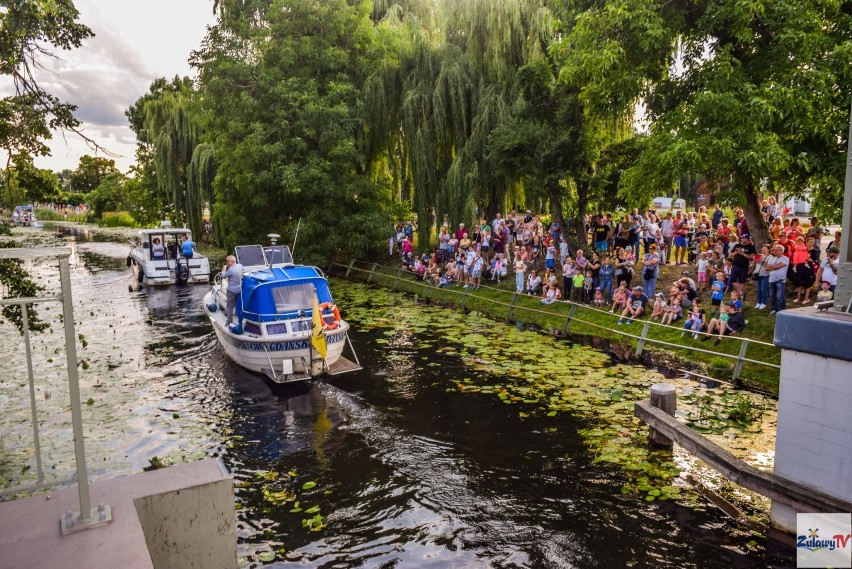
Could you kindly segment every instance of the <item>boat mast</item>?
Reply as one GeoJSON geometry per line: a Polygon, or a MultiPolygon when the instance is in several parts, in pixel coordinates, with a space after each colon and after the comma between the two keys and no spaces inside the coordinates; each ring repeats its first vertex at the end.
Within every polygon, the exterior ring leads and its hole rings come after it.
{"type": "Polygon", "coordinates": [[[301,221],[301,217],[300,217],[297,224],[297,229],[294,237],[294,241],[293,246],[291,249],[291,256],[295,259],[294,255],[295,253],[295,248],[301,221]]]}

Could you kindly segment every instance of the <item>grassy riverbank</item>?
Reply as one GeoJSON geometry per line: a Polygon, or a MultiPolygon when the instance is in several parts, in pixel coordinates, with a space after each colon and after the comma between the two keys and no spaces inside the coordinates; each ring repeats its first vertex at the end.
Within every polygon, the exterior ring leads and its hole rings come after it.
{"type": "MultiPolygon", "coordinates": [[[[494,317],[536,325],[545,330],[568,333],[574,336],[600,338],[628,345],[636,353],[648,319],[644,317],[630,325],[616,326],[618,316],[587,306],[561,302],[550,305],[542,305],[539,298],[514,294],[514,278],[505,279],[502,283],[490,282],[474,292],[456,286],[440,289],[415,279],[413,275],[399,271],[395,259],[389,259],[384,265],[357,261],[349,271],[349,264],[334,265],[335,273],[349,273],[349,278],[371,282],[375,285],[410,293],[431,301],[468,310],[476,310],[494,317]]],[[[738,356],[742,354],[742,341],[730,338],[719,343],[695,341],[690,335],[682,336],[681,325],[665,326],[650,323],[647,327],[642,353],[654,363],[682,368],[725,381],[734,380],[738,356]]],[[[774,330],[774,317],[753,308],[754,287],[750,283],[746,290],[747,307],[746,312],[747,328],[741,337],[749,339],[744,358],[776,365],[780,365],[780,350],[772,345],[774,330]]],[[[751,388],[774,394],[778,392],[779,372],[777,368],[743,361],[737,382],[751,388]]],[[[663,266],[660,272],[657,290],[664,290],[678,277],[685,267],[663,266]]]]}

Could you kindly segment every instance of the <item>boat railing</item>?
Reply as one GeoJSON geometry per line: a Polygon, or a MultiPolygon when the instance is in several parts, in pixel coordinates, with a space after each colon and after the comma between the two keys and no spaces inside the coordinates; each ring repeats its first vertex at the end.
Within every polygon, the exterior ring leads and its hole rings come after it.
{"type": "MultiPolygon", "coordinates": [[[[438,290],[448,298],[455,298],[462,309],[470,306],[471,301],[494,306],[506,311],[506,318],[511,320],[513,315],[522,312],[531,313],[543,318],[557,319],[562,324],[561,333],[567,334],[572,323],[581,324],[595,330],[595,335],[628,338],[636,342],[636,355],[640,356],[649,344],[733,361],[732,382],[737,383],[743,381],[744,365],[749,364],[771,370],[780,370],[780,350],[773,344],[738,334],[726,336],[725,345],[706,349],[679,341],[681,328],[645,319],[638,321],[643,327],[635,334],[615,325],[620,316],[588,305],[567,300],[560,300],[550,305],[541,305],[538,296],[531,297],[509,290],[483,285],[477,291],[453,286],[440,288],[408,271],[374,262],[352,260],[346,264],[333,262],[329,268],[337,267],[347,279],[357,272],[368,283],[387,285],[395,292],[401,284],[415,287],[425,297],[438,295],[438,290]],[[749,346],[760,351],[760,356],[746,357],[749,346]],[[535,298],[535,306],[529,306],[525,298],[535,298]]],[[[699,336],[708,336],[703,332],[698,332],[699,336]]],[[[690,339],[693,333],[690,329],[690,339]]]]}
{"type": "Polygon", "coordinates": [[[91,508],[82,418],[82,406],[79,382],[75,331],[69,262],[71,250],[67,248],[35,248],[21,249],[0,249],[0,260],[18,260],[51,259],[58,262],[60,294],[45,294],[40,296],[26,297],[3,296],[0,300],[0,306],[5,307],[19,306],[21,313],[21,333],[26,363],[30,413],[33,436],[33,455],[35,480],[12,487],[0,490],[0,496],[31,492],[58,485],[76,482],[78,489],[80,511],[75,513],[70,511],[60,518],[61,535],[111,522],[111,512],[108,506],[100,505],[96,511],[91,508]],[[36,395],[36,380],[33,364],[33,345],[31,340],[32,320],[30,315],[31,307],[47,303],[59,303],[62,307],[61,320],[63,326],[73,439],[69,443],[73,444],[76,470],[75,476],[64,479],[46,479],[36,395]]]}

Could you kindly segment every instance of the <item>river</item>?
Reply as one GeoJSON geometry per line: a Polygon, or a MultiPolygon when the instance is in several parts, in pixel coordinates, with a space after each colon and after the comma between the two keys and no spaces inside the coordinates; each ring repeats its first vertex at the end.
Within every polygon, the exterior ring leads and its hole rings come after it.
{"type": "MultiPolygon", "coordinates": [[[[220,457],[236,479],[239,564],[244,567],[721,567],[793,566],[794,550],[731,520],[686,482],[687,459],[646,449],[643,428],[632,419],[632,402],[663,376],[650,369],[613,361],[605,353],[481,317],[417,303],[414,298],[335,279],[331,285],[344,317],[353,324],[352,339],[364,371],[290,388],[272,388],[264,379],[231,363],[219,348],[201,305],[207,286],[160,289],[139,288],[125,264],[127,249],[122,232],[103,233],[48,227],[41,231],[15,231],[20,244],[72,246],[72,276],[89,469],[94,479],[139,472],[153,462],[166,465],[208,457],[220,457]]],[[[40,418],[50,471],[62,476],[74,470],[58,308],[39,310],[52,329],[33,336],[40,418]]],[[[0,478],[5,486],[29,480],[31,447],[25,365],[16,332],[4,321],[0,382],[0,478]]],[[[55,269],[43,263],[30,267],[46,289],[56,288],[55,269]]],[[[699,393],[678,379],[687,401],[699,393]]]]}

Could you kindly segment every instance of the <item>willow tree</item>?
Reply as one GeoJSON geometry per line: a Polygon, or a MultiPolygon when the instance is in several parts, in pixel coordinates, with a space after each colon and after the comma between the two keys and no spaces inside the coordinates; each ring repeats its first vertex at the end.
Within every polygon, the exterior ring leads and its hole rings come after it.
{"type": "Polygon", "coordinates": [[[221,0],[217,2],[218,18],[191,62],[198,68],[205,142],[210,143],[215,161],[213,220],[218,236],[226,246],[264,241],[266,233],[279,233],[290,243],[300,227],[296,256],[306,261],[323,262],[339,253],[363,256],[381,247],[383,232],[376,187],[367,174],[361,141],[364,130],[359,111],[358,93],[382,51],[371,20],[372,6],[368,1],[331,0],[309,3],[297,0],[221,0]]]}
{"type": "Polygon", "coordinates": [[[368,79],[362,97],[370,130],[368,137],[368,153],[374,164],[410,179],[414,209],[418,214],[421,245],[428,243],[433,219],[468,220],[475,209],[482,215],[490,215],[504,208],[507,195],[517,182],[517,176],[497,167],[488,150],[488,142],[492,132],[510,119],[514,97],[514,74],[518,67],[545,52],[554,32],[554,22],[546,2],[517,0],[470,0],[433,2],[423,0],[422,4],[408,1],[409,14],[401,7],[385,11],[382,24],[398,33],[399,49],[397,58],[380,68],[368,79]],[[425,21],[414,16],[428,12],[432,17],[425,21]]]}
{"type": "Polygon", "coordinates": [[[193,159],[202,159],[205,155],[203,151],[196,152],[201,142],[201,133],[193,101],[195,93],[192,81],[188,78],[175,77],[170,83],[161,77],[153,82],[148,93],[140,98],[126,113],[131,125],[137,136],[137,162],[142,178],[139,189],[145,190],[149,184],[155,186],[156,192],[145,192],[153,198],[148,207],[163,208],[176,224],[185,224],[197,235],[202,231],[202,211],[210,197],[209,163],[193,164],[193,159]]]}

